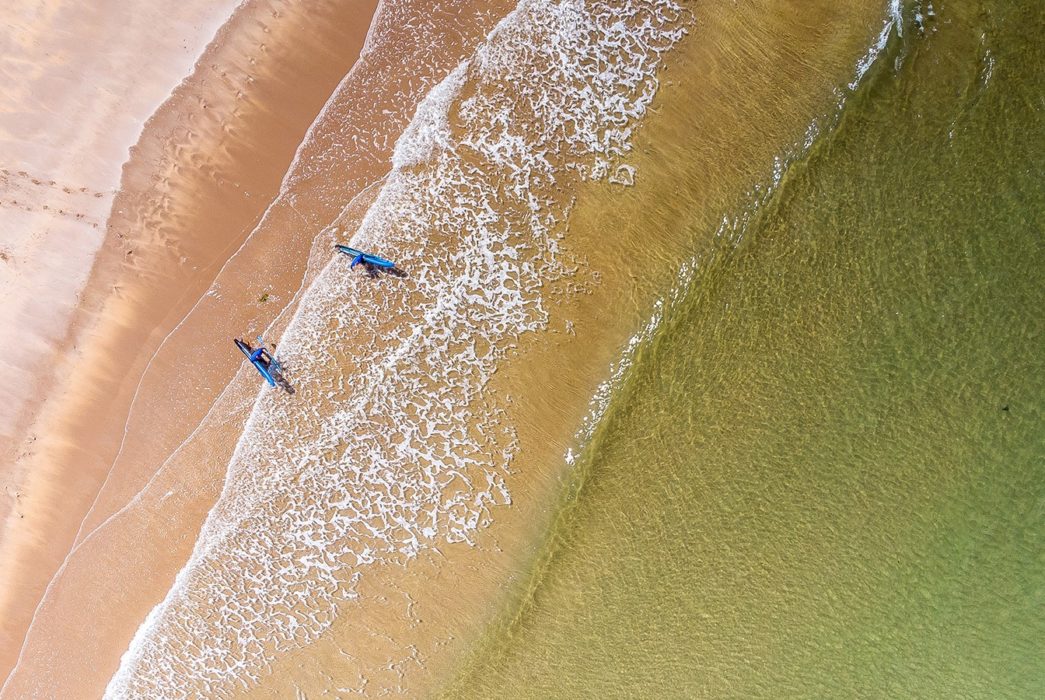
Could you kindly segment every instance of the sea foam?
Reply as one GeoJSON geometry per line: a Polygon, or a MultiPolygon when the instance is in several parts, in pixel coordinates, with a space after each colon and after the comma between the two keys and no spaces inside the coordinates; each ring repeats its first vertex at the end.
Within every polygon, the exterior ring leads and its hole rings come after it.
{"type": "Polygon", "coordinates": [[[376,282],[348,269],[347,259],[334,259],[313,281],[278,347],[297,392],[292,398],[265,390],[259,396],[229,465],[224,491],[205,523],[192,556],[163,602],[143,622],[105,697],[222,697],[255,684],[281,654],[316,641],[357,594],[357,582],[374,563],[404,563],[439,543],[471,542],[510,499],[504,477],[518,446],[503,398],[487,390],[490,379],[522,337],[548,324],[547,293],[574,289],[566,283],[576,264],[561,248],[570,207],[568,191],[579,179],[631,179],[635,171],[625,163],[633,130],[655,94],[660,60],[685,34],[686,12],[668,0],[523,2],[491,32],[485,43],[430,93],[395,147],[392,172],[353,239],[353,245],[394,258],[410,277],[376,282]]]}

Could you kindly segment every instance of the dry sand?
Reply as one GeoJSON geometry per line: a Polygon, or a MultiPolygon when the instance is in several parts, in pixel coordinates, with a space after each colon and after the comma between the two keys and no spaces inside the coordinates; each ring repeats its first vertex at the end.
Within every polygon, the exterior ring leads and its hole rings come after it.
{"type": "Polygon", "coordinates": [[[25,406],[37,394],[66,332],[69,319],[105,231],[105,224],[128,149],[136,142],[146,120],[191,70],[196,57],[235,5],[235,0],[181,2],[173,15],[165,3],[144,1],[79,3],[66,0],[10,0],[0,9],[4,30],[0,37],[0,147],[4,153],[0,181],[0,278],[4,303],[0,307],[0,370],[6,378],[0,390],[0,454],[7,456],[29,417],[25,406]]]}

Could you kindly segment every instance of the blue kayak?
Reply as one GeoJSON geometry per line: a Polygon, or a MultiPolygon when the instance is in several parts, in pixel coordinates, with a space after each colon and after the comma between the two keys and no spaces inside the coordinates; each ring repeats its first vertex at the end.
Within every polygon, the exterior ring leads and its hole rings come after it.
{"type": "Polygon", "coordinates": [[[395,263],[386,259],[343,245],[337,243],[336,248],[339,252],[346,254],[353,259],[352,267],[361,262],[381,268],[395,268],[395,263]]]}
{"type": "Polygon", "coordinates": [[[252,348],[246,343],[238,339],[234,339],[234,343],[244,354],[266,380],[270,386],[275,387],[276,381],[270,372],[267,364],[261,360],[252,358],[252,348]]]}

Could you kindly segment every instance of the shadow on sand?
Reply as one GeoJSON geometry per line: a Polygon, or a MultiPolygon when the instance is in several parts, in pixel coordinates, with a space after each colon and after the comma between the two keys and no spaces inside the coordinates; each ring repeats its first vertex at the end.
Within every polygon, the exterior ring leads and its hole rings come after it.
{"type": "Polygon", "coordinates": [[[273,361],[268,364],[266,368],[276,383],[277,387],[283,389],[289,395],[293,395],[297,392],[285,375],[286,368],[278,358],[273,358],[273,361]]]}
{"type": "Polygon", "coordinates": [[[377,279],[385,275],[393,276],[400,279],[408,277],[408,273],[397,267],[380,267],[363,262],[362,264],[369,278],[373,279],[377,279]]]}

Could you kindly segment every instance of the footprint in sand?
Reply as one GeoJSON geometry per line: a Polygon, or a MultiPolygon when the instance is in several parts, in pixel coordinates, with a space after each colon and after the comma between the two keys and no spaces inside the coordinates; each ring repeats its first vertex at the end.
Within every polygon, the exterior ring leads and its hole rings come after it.
{"type": "MultiPolygon", "coordinates": [[[[67,185],[61,184],[52,179],[45,180],[24,170],[19,170],[15,175],[37,187],[47,187],[59,189],[66,194],[78,194],[91,195],[98,198],[104,197],[104,192],[93,190],[85,186],[77,187],[73,185],[67,185]]],[[[7,169],[0,169],[0,183],[7,184],[7,176],[12,176],[12,172],[7,169]]]]}

